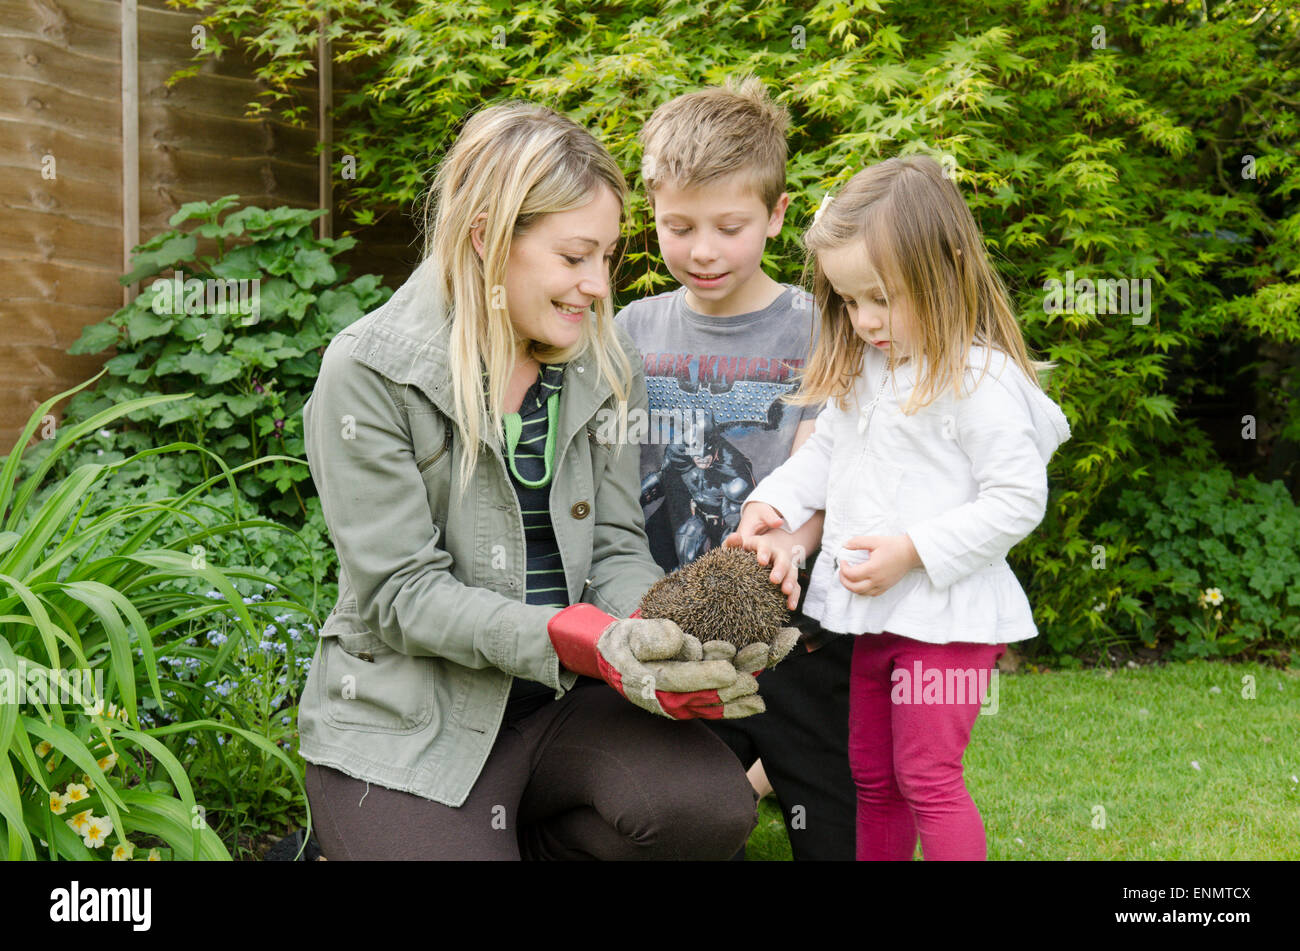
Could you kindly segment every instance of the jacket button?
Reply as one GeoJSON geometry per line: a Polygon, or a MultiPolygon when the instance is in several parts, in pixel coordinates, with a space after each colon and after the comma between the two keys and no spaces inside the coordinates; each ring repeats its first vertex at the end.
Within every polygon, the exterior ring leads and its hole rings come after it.
{"type": "Polygon", "coordinates": [[[581,519],[586,518],[590,511],[590,505],[585,501],[581,501],[574,504],[571,508],[571,516],[576,519],[581,519]]]}

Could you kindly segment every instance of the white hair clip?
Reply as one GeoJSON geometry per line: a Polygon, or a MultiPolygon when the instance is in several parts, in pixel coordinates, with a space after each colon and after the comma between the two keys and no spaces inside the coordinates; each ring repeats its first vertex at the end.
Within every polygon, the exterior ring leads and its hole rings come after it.
{"type": "Polygon", "coordinates": [[[821,204],[815,212],[813,221],[816,223],[824,211],[828,208],[832,201],[833,197],[829,192],[823,198],[821,204]]]}

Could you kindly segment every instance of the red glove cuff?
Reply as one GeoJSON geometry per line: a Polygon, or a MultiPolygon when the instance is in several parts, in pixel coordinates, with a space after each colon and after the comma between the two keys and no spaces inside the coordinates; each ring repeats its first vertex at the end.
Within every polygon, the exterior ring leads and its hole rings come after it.
{"type": "Polygon", "coordinates": [[[552,617],[548,624],[547,631],[562,667],[573,672],[598,679],[605,679],[600,668],[596,644],[603,631],[616,619],[592,605],[583,603],[565,608],[552,617]]]}
{"type": "Polygon", "coordinates": [[[656,691],[656,697],[665,711],[672,717],[679,720],[692,719],[723,719],[723,706],[716,689],[686,693],[669,693],[656,691]]]}

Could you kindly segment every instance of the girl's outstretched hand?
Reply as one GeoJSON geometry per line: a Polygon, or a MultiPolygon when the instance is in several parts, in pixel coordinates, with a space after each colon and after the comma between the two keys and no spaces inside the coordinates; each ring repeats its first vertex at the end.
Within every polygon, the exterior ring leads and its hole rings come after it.
{"type": "Polygon", "coordinates": [[[903,534],[891,536],[854,536],[844,543],[843,548],[850,550],[861,550],[869,553],[869,560],[854,565],[841,558],[839,575],[842,585],[853,593],[869,596],[878,596],[885,593],[909,571],[924,566],[909,535],[903,534]]]}
{"type": "Polygon", "coordinates": [[[770,581],[780,586],[782,591],[787,597],[787,605],[792,612],[798,605],[800,592],[798,573],[805,557],[802,547],[794,543],[792,533],[771,527],[766,533],[745,535],[738,531],[726,537],[722,546],[744,548],[755,552],[759,564],[765,566],[771,565],[770,581]]]}

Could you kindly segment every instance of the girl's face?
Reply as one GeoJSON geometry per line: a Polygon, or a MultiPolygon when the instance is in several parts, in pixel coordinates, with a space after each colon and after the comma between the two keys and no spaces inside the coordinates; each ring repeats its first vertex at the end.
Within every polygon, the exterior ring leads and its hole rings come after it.
{"type": "Polygon", "coordinates": [[[571,210],[542,216],[526,233],[513,239],[506,269],[505,302],[514,331],[521,339],[564,349],[580,341],[583,323],[595,319],[590,305],[610,294],[610,270],[615,246],[619,238],[621,207],[615,192],[602,184],[587,204],[571,210]]]}
{"type": "Polygon", "coordinates": [[[886,300],[883,283],[871,266],[862,248],[854,243],[818,253],[817,261],[835,293],[842,299],[856,335],[869,345],[898,358],[906,357],[912,343],[914,320],[910,303],[902,291],[896,291],[886,300]]]}

